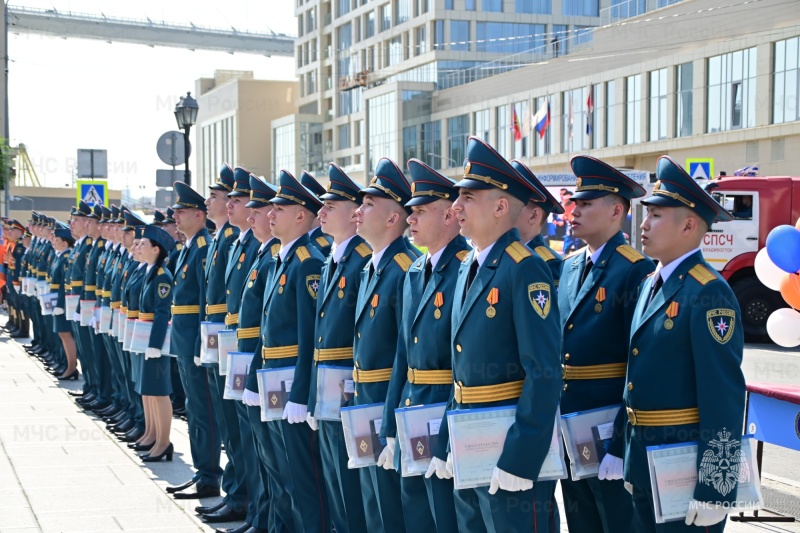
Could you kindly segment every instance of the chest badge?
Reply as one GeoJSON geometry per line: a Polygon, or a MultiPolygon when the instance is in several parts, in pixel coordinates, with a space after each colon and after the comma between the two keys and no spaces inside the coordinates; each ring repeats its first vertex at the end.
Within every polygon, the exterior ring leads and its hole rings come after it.
{"type": "Polygon", "coordinates": [[[340,300],[344,297],[344,290],[346,286],[346,279],[343,275],[338,282],[338,287],[339,289],[337,295],[340,300]]]}
{"type": "Polygon", "coordinates": [[[279,279],[279,284],[278,293],[281,294],[284,292],[284,286],[286,283],[286,274],[282,274],[279,279]]]}
{"type": "Polygon", "coordinates": [[[604,287],[600,287],[597,292],[595,297],[596,303],[594,307],[595,313],[601,313],[603,308],[602,302],[604,302],[606,298],[606,291],[604,287]]]}
{"type": "Polygon", "coordinates": [[[486,299],[490,306],[486,310],[486,315],[489,319],[496,317],[496,310],[494,307],[495,304],[499,302],[499,289],[495,287],[490,290],[488,295],[486,299]]]}
{"type": "Polygon", "coordinates": [[[708,327],[713,338],[721,344],[727,343],[730,339],[735,328],[735,311],[731,309],[714,309],[708,311],[706,315],[708,327]]]}
{"type": "Polygon", "coordinates": [[[668,330],[672,330],[674,326],[674,322],[672,319],[678,316],[679,308],[679,303],[672,301],[665,312],[667,318],[664,323],[664,328],[668,330]]]}
{"type": "Polygon", "coordinates": [[[438,320],[441,318],[442,314],[440,307],[444,304],[443,292],[437,292],[434,298],[434,305],[436,308],[434,312],[434,318],[438,320]]]}
{"type": "Polygon", "coordinates": [[[528,292],[529,300],[533,308],[540,318],[544,319],[548,316],[551,307],[550,286],[548,283],[533,283],[528,285],[528,292]]]}
{"type": "Polygon", "coordinates": [[[370,318],[374,318],[375,314],[375,309],[377,308],[379,301],[379,296],[378,294],[374,294],[371,302],[370,317],[370,318]]]}

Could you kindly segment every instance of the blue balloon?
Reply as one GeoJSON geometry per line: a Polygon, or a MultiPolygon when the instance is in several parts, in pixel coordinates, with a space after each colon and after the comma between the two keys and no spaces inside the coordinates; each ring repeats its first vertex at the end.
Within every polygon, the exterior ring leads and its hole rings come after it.
{"type": "Polygon", "coordinates": [[[767,254],[774,264],[782,270],[788,273],[797,273],[800,269],[800,230],[793,226],[789,225],[782,225],[773,229],[769,234],[766,241],[767,254]]]}

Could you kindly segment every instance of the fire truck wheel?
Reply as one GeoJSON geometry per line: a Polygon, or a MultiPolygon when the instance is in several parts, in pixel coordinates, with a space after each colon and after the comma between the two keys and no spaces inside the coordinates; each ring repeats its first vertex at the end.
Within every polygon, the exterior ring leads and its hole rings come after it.
{"type": "Polygon", "coordinates": [[[746,342],[761,343],[770,343],[771,341],[767,332],[766,323],[769,316],[776,310],[786,306],[779,292],[771,290],[765,286],[755,277],[748,277],[735,282],[732,286],[742,312],[742,320],[746,342]]]}

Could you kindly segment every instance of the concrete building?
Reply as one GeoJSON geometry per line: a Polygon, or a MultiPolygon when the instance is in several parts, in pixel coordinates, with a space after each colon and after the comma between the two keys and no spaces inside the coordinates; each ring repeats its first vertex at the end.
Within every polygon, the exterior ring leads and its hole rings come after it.
{"type": "Polygon", "coordinates": [[[213,78],[202,78],[195,82],[195,93],[199,106],[195,138],[195,153],[193,186],[199,191],[206,191],[209,184],[215,181],[219,168],[223,162],[244,167],[256,175],[269,177],[272,169],[273,149],[271,121],[295,111],[297,98],[297,82],[256,80],[251,72],[217,70],[213,78]]]}
{"type": "MultiPolygon", "coordinates": [[[[761,175],[798,174],[792,154],[800,152],[800,126],[797,99],[800,92],[800,24],[794,3],[762,0],[756,6],[731,0],[637,1],[598,7],[600,18],[570,20],[571,47],[561,44],[558,54],[536,47],[532,53],[509,54],[484,65],[485,74],[475,76],[465,63],[456,84],[445,70],[445,58],[479,61],[490,42],[479,23],[495,13],[471,12],[465,39],[446,33],[430,41],[411,31],[418,20],[435,34],[442,21],[446,31],[474,2],[454,0],[456,10],[449,10],[450,0],[436,1],[435,8],[399,25],[403,52],[422,47],[435,66],[432,80],[416,76],[421,58],[412,54],[399,64],[377,63],[375,73],[368,72],[366,85],[351,91],[327,86],[327,80],[308,95],[308,74],[317,63],[325,79],[336,79],[338,63],[327,57],[305,64],[305,45],[322,37],[321,50],[345,50],[327,37],[340,31],[344,20],[364,31],[364,21],[383,10],[373,1],[298,39],[298,75],[306,80],[299,102],[301,117],[313,112],[313,104],[320,107],[324,161],[335,160],[364,182],[379,157],[387,156],[401,163],[416,156],[454,178],[461,174],[466,138],[472,133],[486,139],[506,157],[522,159],[538,173],[567,171],[570,157],[586,152],[619,167],[653,171],[657,157],[668,153],[680,161],[690,158],[715,158],[716,170],[732,171],[758,162],[761,175]],[[533,131],[535,112],[545,112],[549,102],[551,123],[542,138],[533,131]],[[348,100],[358,106],[342,116],[337,103],[348,100]],[[577,26],[595,21],[609,22],[598,29],[585,30],[577,26]],[[519,68],[501,70],[517,59],[519,68]],[[430,47],[445,41],[443,52],[430,47]],[[523,139],[516,141],[514,123],[523,139]],[[454,45],[466,49],[454,53],[454,45]]],[[[308,25],[308,14],[331,4],[311,2],[297,7],[298,19],[308,25]]],[[[383,50],[396,34],[376,35],[376,49],[383,50]]],[[[544,16],[546,32],[552,32],[561,21],[554,16],[544,16]]],[[[368,46],[363,34],[348,50],[363,50],[368,46]]],[[[524,2],[502,2],[505,15],[524,2]]],[[[552,2],[552,13],[563,12],[565,3],[552,2]]],[[[403,2],[394,2],[391,21],[403,2]]],[[[528,34],[538,38],[540,31],[531,29],[528,34]]]]}
{"type": "MultiPolygon", "coordinates": [[[[72,207],[77,205],[78,201],[75,188],[29,186],[12,184],[10,188],[5,191],[9,194],[9,206],[8,217],[17,219],[25,225],[31,217],[31,211],[36,211],[66,222],[69,218],[72,207]]],[[[108,205],[114,204],[120,206],[123,194],[119,190],[108,189],[108,205]]]]}

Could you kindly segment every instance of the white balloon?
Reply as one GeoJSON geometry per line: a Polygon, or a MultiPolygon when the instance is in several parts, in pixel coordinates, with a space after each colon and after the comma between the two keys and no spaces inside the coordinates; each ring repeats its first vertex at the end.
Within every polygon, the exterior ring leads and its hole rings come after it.
{"type": "Polygon", "coordinates": [[[760,250],[757,254],[754,264],[755,271],[759,280],[763,284],[767,287],[776,291],[780,291],[781,282],[784,276],[788,275],[787,273],[774,264],[768,255],[766,247],[760,250]]]}
{"type": "Polygon", "coordinates": [[[773,312],[768,318],[766,326],[770,338],[777,344],[783,347],[792,348],[800,345],[800,313],[790,308],[782,308],[773,312]]]}

